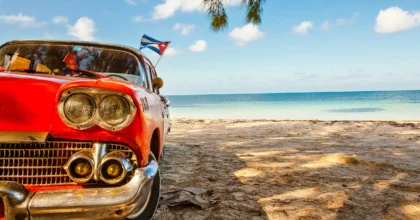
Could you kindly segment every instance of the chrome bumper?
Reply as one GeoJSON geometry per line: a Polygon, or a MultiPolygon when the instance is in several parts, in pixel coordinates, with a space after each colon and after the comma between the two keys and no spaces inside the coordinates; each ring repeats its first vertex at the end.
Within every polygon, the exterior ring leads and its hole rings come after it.
{"type": "Polygon", "coordinates": [[[3,200],[5,207],[5,220],[26,219],[36,220],[53,219],[120,219],[128,217],[132,218],[141,214],[149,198],[153,180],[158,171],[158,162],[152,161],[146,167],[136,169],[133,177],[127,184],[118,187],[104,188],[94,188],[70,190],[42,191],[44,192],[31,192],[18,183],[12,182],[0,182],[0,196],[3,200]]]}

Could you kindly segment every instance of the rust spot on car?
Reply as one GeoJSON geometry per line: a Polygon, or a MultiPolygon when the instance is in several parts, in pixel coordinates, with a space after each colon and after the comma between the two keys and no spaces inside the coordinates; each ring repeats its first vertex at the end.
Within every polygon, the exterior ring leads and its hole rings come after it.
{"type": "Polygon", "coordinates": [[[142,106],[143,112],[145,112],[149,110],[149,108],[148,101],[146,97],[142,98],[140,98],[140,99],[142,106]]]}

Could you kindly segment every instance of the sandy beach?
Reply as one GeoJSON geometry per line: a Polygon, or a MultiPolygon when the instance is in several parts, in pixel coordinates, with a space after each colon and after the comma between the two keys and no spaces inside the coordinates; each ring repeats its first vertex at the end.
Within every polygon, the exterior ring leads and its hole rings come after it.
{"type": "Polygon", "coordinates": [[[165,146],[165,155],[161,162],[162,184],[162,193],[187,187],[199,187],[212,192],[218,202],[205,209],[189,205],[170,207],[162,203],[153,219],[250,219],[254,220],[267,219],[417,219],[420,215],[420,122],[333,121],[275,121],[253,120],[204,120],[174,119],[171,133],[165,146]]]}

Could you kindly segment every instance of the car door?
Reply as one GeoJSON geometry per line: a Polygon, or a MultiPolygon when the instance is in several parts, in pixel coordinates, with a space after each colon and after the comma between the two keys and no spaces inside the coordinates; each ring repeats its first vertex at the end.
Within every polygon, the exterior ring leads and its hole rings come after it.
{"type": "MultiPolygon", "coordinates": [[[[169,114],[169,107],[170,103],[169,99],[165,96],[162,95],[159,90],[155,90],[154,88],[154,92],[159,96],[161,105],[162,106],[162,110],[164,122],[164,139],[166,139],[166,134],[167,136],[171,129],[171,123],[169,120],[170,115],[169,114]]],[[[152,80],[157,77],[156,70],[151,64],[150,67],[150,73],[152,80]]]]}
{"type": "MultiPolygon", "coordinates": [[[[163,120],[164,118],[163,133],[163,140],[165,140],[167,135],[170,131],[171,127],[171,124],[169,120],[170,117],[169,110],[170,101],[165,96],[161,95],[159,90],[154,88],[153,87],[153,91],[157,96],[161,105],[162,114],[163,120]]],[[[151,80],[149,81],[152,82],[154,78],[158,77],[157,76],[155,68],[151,64],[150,62],[146,62],[146,71],[148,75],[147,78],[151,80]]]]}

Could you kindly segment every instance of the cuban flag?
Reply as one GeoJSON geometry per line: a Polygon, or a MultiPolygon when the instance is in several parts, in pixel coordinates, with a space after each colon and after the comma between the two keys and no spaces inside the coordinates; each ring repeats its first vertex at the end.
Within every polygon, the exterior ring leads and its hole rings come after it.
{"type": "Polygon", "coordinates": [[[141,40],[140,49],[141,50],[145,48],[148,48],[152,50],[162,56],[170,43],[170,41],[165,42],[159,41],[150,37],[144,34],[141,40]]]}

